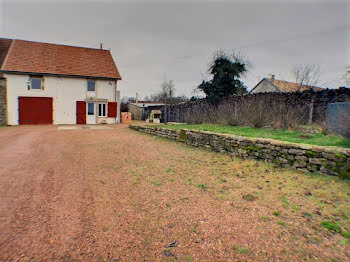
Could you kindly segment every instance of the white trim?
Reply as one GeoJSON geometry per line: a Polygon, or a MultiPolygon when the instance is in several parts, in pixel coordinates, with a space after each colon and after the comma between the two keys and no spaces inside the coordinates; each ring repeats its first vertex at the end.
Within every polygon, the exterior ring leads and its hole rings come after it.
{"type": "MultiPolygon", "coordinates": [[[[98,102],[97,105],[97,117],[104,117],[108,117],[108,102],[98,102]],[[100,103],[101,105],[105,105],[105,114],[104,116],[102,115],[100,116],[100,112],[99,107],[100,103]]],[[[102,112],[103,114],[103,109],[102,112]]]]}
{"type": "Polygon", "coordinates": [[[30,82],[30,90],[28,91],[40,92],[44,91],[43,86],[43,78],[41,77],[31,77],[31,75],[29,80],[30,82]],[[40,81],[40,89],[34,88],[33,87],[32,80],[35,79],[39,79],[40,81]]]}

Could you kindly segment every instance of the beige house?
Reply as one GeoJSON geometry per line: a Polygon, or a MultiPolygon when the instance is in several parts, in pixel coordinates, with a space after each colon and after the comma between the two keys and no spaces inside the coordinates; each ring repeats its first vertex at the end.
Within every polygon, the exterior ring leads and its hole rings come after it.
{"type": "Polygon", "coordinates": [[[312,86],[304,85],[300,85],[296,83],[286,81],[282,80],[277,80],[273,74],[270,78],[263,78],[249,93],[256,93],[277,92],[294,92],[310,90],[317,91],[323,90],[323,88],[312,86]]]}

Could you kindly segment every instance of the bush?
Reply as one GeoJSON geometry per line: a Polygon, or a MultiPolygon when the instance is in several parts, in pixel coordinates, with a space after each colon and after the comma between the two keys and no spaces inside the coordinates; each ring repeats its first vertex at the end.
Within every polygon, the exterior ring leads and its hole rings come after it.
{"type": "Polygon", "coordinates": [[[232,126],[251,126],[257,128],[261,128],[265,127],[283,129],[295,129],[307,123],[308,107],[304,105],[297,106],[279,101],[272,102],[271,99],[269,103],[257,96],[251,95],[249,96],[239,97],[237,96],[234,103],[226,100],[217,105],[213,105],[209,103],[203,102],[195,104],[188,108],[186,116],[184,120],[189,124],[200,124],[204,123],[219,124],[224,124],[232,126]]]}

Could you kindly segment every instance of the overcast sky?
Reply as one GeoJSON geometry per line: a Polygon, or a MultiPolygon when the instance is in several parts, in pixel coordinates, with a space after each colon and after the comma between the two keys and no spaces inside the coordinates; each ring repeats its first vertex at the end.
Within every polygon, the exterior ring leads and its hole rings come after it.
{"type": "Polygon", "coordinates": [[[194,88],[200,84],[203,78],[209,78],[207,66],[213,53],[218,49],[239,50],[246,54],[253,66],[243,81],[250,90],[260,79],[274,73],[277,79],[291,80],[289,73],[291,67],[296,64],[318,64],[321,68],[322,74],[321,81],[322,85],[334,88],[342,84],[341,79],[346,67],[350,65],[350,2],[333,0],[327,1],[316,0],[296,1],[281,0],[277,1],[233,1],[174,1],[151,1],[145,0],[89,2],[70,1],[0,1],[0,35],[4,37],[98,48],[101,41],[105,48],[110,48],[123,80],[118,83],[123,96],[135,96],[136,91],[143,97],[157,90],[165,79],[173,79],[176,85],[177,93],[192,96],[194,88]]]}

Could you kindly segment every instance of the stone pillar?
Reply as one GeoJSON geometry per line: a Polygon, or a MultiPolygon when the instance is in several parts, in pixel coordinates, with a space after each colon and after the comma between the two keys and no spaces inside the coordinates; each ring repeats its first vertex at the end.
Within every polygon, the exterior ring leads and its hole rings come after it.
{"type": "Polygon", "coordinates": [[[0,125],[6,125],[7,123],[7,109],[6,92],[6,79],[4,78],[0,78],[0,125]]]}

